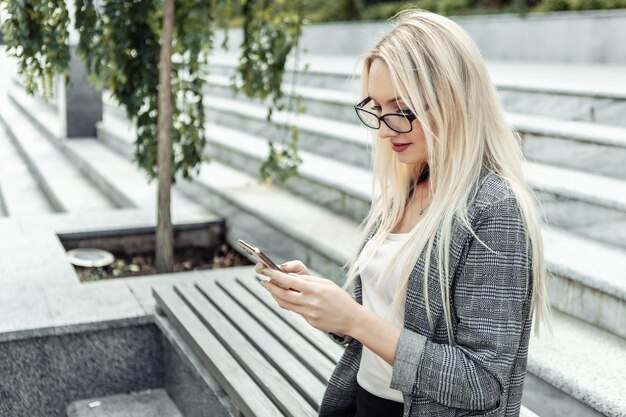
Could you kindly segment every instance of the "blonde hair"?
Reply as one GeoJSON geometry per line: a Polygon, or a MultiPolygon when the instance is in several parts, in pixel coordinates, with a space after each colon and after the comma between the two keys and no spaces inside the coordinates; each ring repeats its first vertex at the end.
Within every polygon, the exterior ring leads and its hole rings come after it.
{"type": "MultiPolygon", "coordinates": [[[[394,17],[395,26],[364,58],[362,77],[362,91],[366,97],[370,65],[376,58],[385,63],[390,73],[394,89],[405,103],[416,115],[424,131],[428,151],[429,189],[432,199],[428,209],[402,246],[401,251],[412,254],[425,254],[424,275],[428,273],[435,240],[440,238],[436,255],[443,307],[450,345],[454,341],[449,289],[450,274],[448,270],[453,221],[457,219],[478,239],[469,222],[467,214],[469,193],[477,187],[483,167],[502,176],[515,195],[527,233],[527,251],[532,247],[532,307],[536,321],[546,319],[549,314],[545,284],[543,245],[535,199],[523,177],[522,166],[523,156],[519,146],[519,139],[507,122],[498,97],[478,48],[466,32],[450,19],[423,10],[407,10],[394,17]]],[[[386,237],[401,220],[416,176],[424,167],[409,166],[398,161],[389,146],[381,146],[373,134],[372,164],[373,168],[372,194],[373,203],[363,225],[362,242],[372,235],[367,245],[355,253],[350,264],[344,289],[350,287],[386,237]]],[[[413,256],[401,267],[401,276],[391,307],[397,316],[404,305],[410,273],[417,259],[413,256]]],[[[433,325],[430,315],[427,280],[425,275],[423,289],[429,323],[433,325]]],[[[377,279],[378,288],[394,266],[391,260],[377,279]]]]}

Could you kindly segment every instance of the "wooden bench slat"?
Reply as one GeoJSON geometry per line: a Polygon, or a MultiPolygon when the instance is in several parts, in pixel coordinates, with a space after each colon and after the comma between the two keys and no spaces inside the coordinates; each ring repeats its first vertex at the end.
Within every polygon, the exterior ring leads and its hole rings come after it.
{"type": "MultiPolygon", "coordinates": [[[[327,384],[323,382],[314,374],[288,349],[262,326],[255,317],[251,315],[237,303],[215,282],[199,282],[195,284],[206,298],[212,302],[229,321],[232,326],[245,338],[247,342],[263,355],[268,362],[277,370],[284,379],[275,384],[267,384],[271,390],[281,390],[285,378],[289,385],[293,386],[308,402],[317,412],[327,384]]],[[[235,339],[227,339],[230,344],[234,343],[235,339]]],[[[206,317],[211,323],[215,320],[211,317],[206,317]]],[[[264,378],[264,373],[260,373],[258,378],[264,378]]],[[[234,350],[239,347],[233,346],[234,350]]]]}
{"type": "Polygon", "coordinates": [[[251,417],[260,415],[280,417],[284,415],[266,395],[257,384],[231,355],[222,344],[200,320],[169,284],[167,287],[161,287],[153,288],[153,294],[158,306],[165,314],[199,358],[217,380],[220,385],[236,405],[244,416],[251,417]]]}
{"type": "Polygon", "coordinates": [[[335,367],[334,363],[305,338],[277,316],[267,305],[255,297],[242,286],[240,282],[231,278],[216,279],[217,285],[223,288],[225,292],[231,296],[233,300],[261,325],[276,340],[288,350],[304,365],[315,374],[322,383],[326,386],[335,367]]]}
{"type": "MultiPolygon", "coordinates": [[[[236,360],[239,364],[258,385],[263,391],[285,415],[295,417],[316,416],[317,412],[311,405],[283,376],[267,358],[267,351],[259,352],[254,345],[249,342],[230,321],[228,317],[224,316],[195,286],[179,284],[176,289],[180,295],[184,297],[190,307],[202,322],[214,335],[236,360]]],[[[220,298],[226,299],[226,294],[216,294],[218,289],[213,280],[206,280],[204,288],[211,294],[213,302],[220,298]]],[[[255,415],[265,415],[256,410],[255,410],[255,415]]]]}
{"type": "Polygon", "coordinates": [[[313,344],[336,364],[340,359],[344,351],[343,347],[333,342],[325,333],[314,328],[303,318],[295,314],[291,314],[277,305],[277,304],[270,294],[256,282],[255,276],[245,277],[238,276],[237,279],[243,286],[271,309],[287,323],[299,333],[313,344]]]}

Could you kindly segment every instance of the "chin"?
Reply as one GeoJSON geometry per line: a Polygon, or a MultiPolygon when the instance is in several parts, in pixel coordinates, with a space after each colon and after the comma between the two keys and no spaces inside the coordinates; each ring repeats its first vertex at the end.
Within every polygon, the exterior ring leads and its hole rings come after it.
{"type": "Polygon", "coordinates": [[[419,158],[413,157],[408,157],[401,155],[398,156],[398,161],[404,164],[409,165],[417,165],[423,162],[423,160],[419,158]]]}

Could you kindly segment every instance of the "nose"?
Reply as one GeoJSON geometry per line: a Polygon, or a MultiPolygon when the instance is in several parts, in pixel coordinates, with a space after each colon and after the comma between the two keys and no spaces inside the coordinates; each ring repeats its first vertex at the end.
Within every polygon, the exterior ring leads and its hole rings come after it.
{"type": "Polygon", "coordinates": [[[396,137],[400,134],[387,126],[387,124],[381,121],[380,127],[379,130],[379,138],[383,139],[388,138],[396,137]]]}

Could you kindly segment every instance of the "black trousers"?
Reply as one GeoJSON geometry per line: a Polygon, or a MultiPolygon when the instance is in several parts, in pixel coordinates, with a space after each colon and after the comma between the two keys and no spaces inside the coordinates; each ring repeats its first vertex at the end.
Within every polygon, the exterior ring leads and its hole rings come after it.
{"type": "Polygon", "coordinates": [[[370,393],[359,385],[357,393],[357,404],[355,417],[402,417],[403,414],[404,404],[399,402],[381,398],[370,393]]]}

